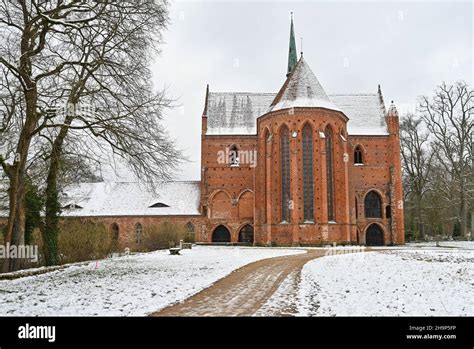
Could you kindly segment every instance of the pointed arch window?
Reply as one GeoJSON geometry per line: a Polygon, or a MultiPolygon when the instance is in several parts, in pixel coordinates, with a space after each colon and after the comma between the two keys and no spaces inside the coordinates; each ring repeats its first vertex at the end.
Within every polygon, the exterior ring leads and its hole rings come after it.
{"type": "MultiPolygon", "coordinates": [[[[265,180],[264,183],[266,184],[268,181],[270,177],[269,173],[268,173],[271,169],[271,155],[273,138],[273,134],[270,134],[269,130],[265,129],[264,137],[265,143],[264,150],[265,148],[264,161],[264,176],[265,180]]],[[[264,219],[264,223],[267,223],[267,204],[268,196],[267,198],[268,193],[265,187],[264,194],[264,200],[265,204],[263,205],[264,219]]]]}
{"type": "Polygon", "coordinates": [[[135,228],[135,232],[136,242],[137,244],[141,244],[142,240],[143,227],[141,223],[136,223],[135,228]]]}
{"type": "Polygon", "coordinates": [[[355,147],[354,154],[354,164],[363,164],[363,153],[362,149],[359,145],[355,147]]]}
{"type": "Polygon", "coordinates": [[[368,218],[382,218],[382,206],[381,199],[378,193],[374,191],[370,191],[366,196],[364,201],[365,217],[368,218]]]}
{"type": "Polygon", "coordinates": [[[290,138],[288,126],[284,126],[281,131],[280,136],[280,146],[281,178],[281,218],[282,222],[290,222],[291,218],[290,209],[290,199],[291,195],[290,188],[290,138]]]}
{"type": "Polygon", "coordinates": [[[111,225],[112,239],[115,240],[115,241],[119,239],[119,227],[117,223],[114,223],[111,225]]]}
{"type": "Polygon", "coordinates": [[[240,165],[240,162],[238,149],[236,145],[232,145],[229,150],[229,160],[230,166],[237,167],[240,165]]]}
{"type": "Polygon", "coordinates": [[[326,152],[326,167],[327,197],[327,201],[328,221],[335,221],[334,208],[334,192],[333,169],[333,134],[331,129],[328,125],[325,130],[326,152]]]}
{"type": "Polygon", "coordinates": [[[302,133],[303,141],[303,180],[304,202],[304,220],[309,222],[314,221],[314,191],[313,168],[313,140],[312,129],[310,125],[306,124],[303,129],[302,133]]]}

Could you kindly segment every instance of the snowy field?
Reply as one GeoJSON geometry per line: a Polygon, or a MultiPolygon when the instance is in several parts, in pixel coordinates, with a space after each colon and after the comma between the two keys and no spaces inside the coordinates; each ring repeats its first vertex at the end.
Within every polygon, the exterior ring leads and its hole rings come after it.
{"type": "Polygon", "coordinates": [[[261,259],[305,252],[300,250],[234,247],[209,247],[199,246],[189,250],[183,250],[181,256],[170,256],[168,251],[159,251],[151,253],[105,260],[82,265],[72,266],[66,269],[36,276],[27,277],[11,281],[0,281],[0,316],[68,316],[72,315],[87,316],[141,316],[158,310],[188,297],[207,287],[233,271],[247,264],[261,259]]]}
{"type": "MultiPolygon", "coordinates": [[[[302,270],[298,293],[297,310],[298,315],[323,316],[474,316],[474,252],[472,248],[474,244],[465,242],[462,249],[451,248],[430,250],[403,249],[322,257],[307,263],[302,270]]],[[[453,242],[451,247],[462,247],[453,242]]],[[[274,300],[278,300],[277,294],[274,300]]]]}
{"type": "MultiPolygon", "coordinates": [[[[442,248],[446,247],[447,248],[454,248],[463,249],[474,250],[474,241],[440,241],[439,243],[439,247],[442,248]]],[[[432,248],[436,247],[436,242],[424,242],[422,243],[410,243],[405,246],[411,247],[420,248],[432,248]]]]}

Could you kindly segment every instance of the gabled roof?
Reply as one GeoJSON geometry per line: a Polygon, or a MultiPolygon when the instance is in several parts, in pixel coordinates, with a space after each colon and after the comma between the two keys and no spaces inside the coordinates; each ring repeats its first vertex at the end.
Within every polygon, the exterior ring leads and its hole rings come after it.
{"type": "Polygon", "coordinates": [[[275,111],[283,109],[298,107],[319,107],[339,111],[340,110],[329,98],[316,77],[302,56],[280,90],[273,101],[270,106],[269,111],[275,111]]]}
{"type": "MultiPolygon", "coordinates": [[[[256,135],[256,119],[260,116],[266,113],[271,103],[276,98],[276,93],[228,93],[210,92],[208,100],[208,106],[213,106],[207,112],[208,124],[207,135],[256,135]],[[251,101],[251,113],[247,114],[245,119],[243,110],[238,109],[233,108],[234,95],[238,105],[244,102],[248,99],[251,101]],[[242,120],[237,125],[230,126],[230,118],[233,109],[234,109],[234,116],[237,120],[242,120]]],[[[340,108],[349,119],[348,124],[348,135],[388,135],[387,127],[383,111],[384,107],[378,93],[371,94],[331,94],[327,96],[340,108]]]]}
{"type": "Polygon", "coordinates": [[[207,98],[207,135],[243,135],[256,134],[256,119],[260,116],[267,112],[269,106],[275,97],[275,93],[257,93],[237,92],[223,93],[209,92],[207,98]]]}
{"type": "Polygon", "coordinates": [[[384,111],[384,106],[381,101],[380,95],[376,93],[371,94],[334,94],[328,95],[331,99],[344,113],[349,119],[347,126],[348,135],[388,135],[388,131],[384,111]]]}
{"type": "Polygon", "coordinates": [[[66,190],[61,200],[63,207],[75,205],[75,209],[63,209],[62,216],[68,217],[131,216],[163,216],[186,215],[199,215],[200,187],[200,181],[178,181],[174,182],[164,182],[155,184],[155,193],[136,182],[115,182],[83,183],[72,186],[66,190]],[[161,203],[170,207],[149,207],[161,203]]]}

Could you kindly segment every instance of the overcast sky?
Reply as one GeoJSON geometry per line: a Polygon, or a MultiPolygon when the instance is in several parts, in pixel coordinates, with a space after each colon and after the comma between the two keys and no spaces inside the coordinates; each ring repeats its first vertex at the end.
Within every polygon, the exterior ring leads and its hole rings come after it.
{"type": "Polygon", "coordinates": [[[204,106],[205,88],[209,82],[211,91],[277,92],[285,80],[289,37],[289,13],[293,10],[298,51],[302,50],[299,37],[303,37],[303,48],[305,59],[328,93],[375,93],[380,83],[387,104],[393,99],[401,111],[414,106],[418,95],[429,95],[441,81],[451,82],[462,79],[473,85],[473,6],[471,1],[460,2],[446,1],[429,2],[321,1],[171,1],[171,23],[164,35],[165,42],[153,68],[156,88],[167,87],[171,96],[179,99],[180,107],[166,112],[165,124],[170,134],[192,162],[183,165],[176,179],[200,179],[200,147],[201,117],[204,106]]]}

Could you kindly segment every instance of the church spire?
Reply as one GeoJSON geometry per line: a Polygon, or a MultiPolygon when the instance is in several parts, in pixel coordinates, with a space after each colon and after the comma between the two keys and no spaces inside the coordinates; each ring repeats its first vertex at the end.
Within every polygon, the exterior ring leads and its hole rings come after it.
{"type": "Polygon", "coordinates": [[[294,29],[293,20],[293,12],[291,12],[291,18],[290,37],[289,48],[288,65],[287,76],[289,75],[295,66],[297,62],[296,44],[295,39],[294,29]]]}

